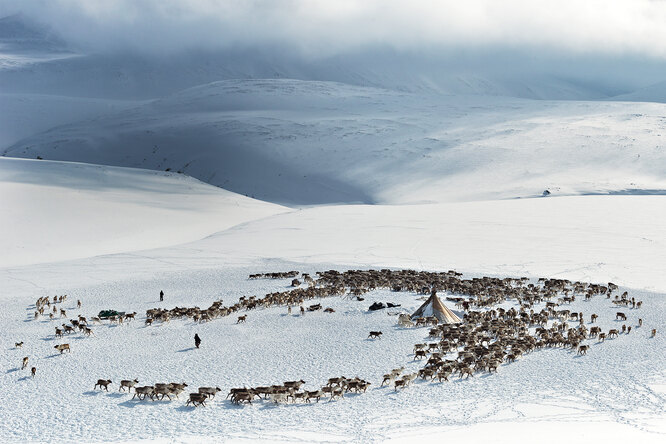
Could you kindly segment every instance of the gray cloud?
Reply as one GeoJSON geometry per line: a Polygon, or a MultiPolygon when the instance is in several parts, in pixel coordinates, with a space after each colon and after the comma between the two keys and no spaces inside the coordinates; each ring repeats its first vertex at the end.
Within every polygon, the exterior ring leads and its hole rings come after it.
{"type": "Polygon", "coordinates": [[[496,46],[545,49],[580,54],[630,55],[666,59],[666,2],[651,0],[502,0],[438,0],[434,1],[374,0],[353,1],[349,0],[324,1],[290,0],[281,1],[253,0],[29,0],[20,1],[0,0],[0,12],[4,15],[21,11],[27,16],[48,24],[67,40],[85,49],[98,51],[131,49],[152,52],[171,52],[196,48],[221,49],[242,45],[253,46],[270,44],[289,48],[310,56],[328,56],[373,45],[384,45],[400,50],[431,48],[483,48],[496,46]]]}
{"type": "MultiPolygon", "coordinates": [[[[150,71],[149,80],[169,76],[153,94],[160,94],[195,84],[230,77],[286,77],[336,81],[408,89],[429,86],[447,92],[480,91],[524,97],[602,98],[624,93],[666,80],[666,1],[656,0],[349,0],[47,0],[0,0],[0,16],[21,13],[24,17],[49,26],[74,49],[107,57],[102,64],[125,73],[140,69],[128,62],[126,52],[134,53],[136,64],[150,71]]],[[[19,72],[12,86],[24,81],[19,72]]],[[[142,82],[135,82],[140,91],[147,88],[142,82]]],[[[131,78],[143,79],[139,72],[131,78]]]]}

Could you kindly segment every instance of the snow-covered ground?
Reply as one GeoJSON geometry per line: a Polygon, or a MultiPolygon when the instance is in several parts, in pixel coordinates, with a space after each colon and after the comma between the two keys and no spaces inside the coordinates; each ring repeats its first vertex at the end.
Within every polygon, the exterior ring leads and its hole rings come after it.
{"type": "MultiPolygon", "coordinates": [[[[195,52],[177,57],[77,53],[47,30],[36,28],[19,15],[0,19],[0,153],[0,218],[0,368],[0,442],[217,441],[260,442],[412,442],[429,439],[474,442],[664,442],[666,438],[666,203],[666,106],[663,102],[663,82],[630,91],[611,102],[600,85],[536,74],[510,79],[444,72],[378,53],[375,59],[362,60],[367,54],[303,62],[284,54],[229,50],[215,55],[195,52]],[[562,349],[539,350],[499,368],[499,373],[441,383],[419,382],[401,392],[380,386],[382,375],[395,367],[420,368],[411,353],[413,344],[426,341],[427,329],[398,329],[395,315],[366,310],[373,301],[400,303],[400,311],[411,312],[422,303],[417,294],[379,290],[366,294],[363,302],[337,296],[320,301],[335,313],[288,314],[285,306],[249,311],[247,323],[237,324],[235,315],[199,325],[188,319],[144,327],[145,311],[152,307],[208,306],[218,298],[229,306],[242,297],[287,290],[291,280],[248,280],[250,273],[296,270],[307,272],[385,267],[440,271],[455,269],[470,277],[486,275],[564,278],[599,283],[614,282],[644,304],[641,309],[626,309],[633,331],[598,345],[593,339],[587,357],[562,349]],[[333,402],[236,406],[223,399],[230,387],[268,385],[303,378],[309,391],[340,375],[371,380],[369,392],[333,402]],[[185,407],[185,400],[140,402],[117,390],[119,380],[133,378],[143,384],[186,381],[190,387],[219,386],[222,393],[205,408],[185,407]],[[93,325],[94,337],[77,334],[55,340],[55,327],[80,314],[89,318],[108,308],[137,313],[137,320],[120,325],[93,325]],[[33,318],[36,298],[67,294],[67,318],[33,318]],[[109,394],[92,388],[99,377],[113,380],[109,394]],[[37,370],[34,380],[21,366],[24,355],[37,370]],[[53,345],[70,342],[72,354],[56,354],[53,345]],[[382,330],[382,340],[367,340],[369,330],[382,330]],[[202,349],[193,349],[193,334],[203,337],[202,349]]],[[[598,316],[603,331],[621,326],[610,300],[598,297],[566,307],[598,316]]]]}
{"type": "MultiPolygon", "coordinates": [[[[91,234],[115,233],[112,221],[137,216],[136,230],[152,219],[139,199],[154,200],[159,190],[189,189],[181,201],[186,216],[227,195],[182,176],[53,162],[4,159],[3,191],[31,176],[43,182],[36,190],[46,202],[53,199],[71,215],[69,231],[42,223],[43,207],[9,204],[35,216],[22,218],[24,232],[2,239],[5,246],[26,244],[27,233],[46,228],[49,238],[62,238],[62,248],[80,238],[91,258],[23,266],[9,262],[0,271],[4,307],[0,319],[5,344],[0,358],[4,369],[0,382],[6,400],[1,405],[3,441],[99,441],[174,440],[195,443],[202,435],[212,440],[353,441],[413,440],[421,436],[481,437],[504,432],[503,442],[541,435],[540,442],[558,442],[562,436],[548,433],[563,426],[576,442],[604,435],[609,443],[632,438],[644,442],[661,442],[666,432],[666,357],[663,334],[649,339],[650,328],[663,329],[666,313],[664,295],[629,288],[631,295],[645,302],[641,310],[629,310],[628,324],[635,327],[632,333],[596,346],[584,358],[560,349],[537,351],[491,375],[442,383],[420,382],[400,393],[380,386],[382,374],[401,365],[417,369],[410,351],[414,343],[423,342],[428,330],[396,328],[394,316],[366,310],[372,301],[397,302],[408,312],[421,305],[416,294],[374,291],[362,302],[336,297],[321,301],[337,311],[288,315],[284,307],[251,311],[245,324],[236,325],[234,316],[202,324],[180,320],[144,328],[144,310],[158,306],[206,306],[220,298],[230,305],[240,297],[286,290],[290,280],[247,280],[249,273],[297,269],[306,272],[362,266],[397,266],[437,270],[456,269],[505,276],[549,276],[605,282],[611,279],[638,287],[665,290],[659,268],[666,262],[657,246],[664,243],[661,196],[590,196],[405,206],[334,206],[290,211],[269,216],[285,209],[256,203],[255,220],[229,228],[229,220],[205,217],[209,231],[218,222],[220,233],[192,243],[152,250],[111,254],[81,234],[89,216],[100,210],[85,192],[118,198],[106,225],[89,224],[91,234]],[[368,393],[329,403],[272,406],[266,401],[238,408],[219,397],[206,408],[185,408],[184,401],[138,402],[116,392],[119,379],[137,378],[143,383],[186,381],[191,386],[218,385],[225,396],[230,387],[269,384],[303,378],[310,390],[336,375],[359,376],[374,383],[368,393]],[[138,320],[121,326],[93,326],[96,337],[68,336],[72,354],[54,354],[54,328],[65,320],[32,319],[35,298],[66,293],[68,317],[80,314],[90,317],[107,308],[139,312],[138,320]],[[114,380],[109,394],[92,390],[98,377],[114,380]],[[21,357],[28,355],[38,374],[33,380],[20,366],[21,357]],[[192,337],[196,331],[204,340],[201,350],[192,349],[192,337]],[[384,331],[382,340],[365,340],[370,329],[384,331]],[[134,188],[135,205],[127,202],[127,188],[134,188]],[[167,293],[164,304],[157,301],[160,288],[167,293]],[[83,197],[72,196],[77,182],[83,197]],[[115,191],[100,193],[104,183],[115,191]],[[644,318],[644,327],[636,328],[638,317],[644,318]],[[18,341],[26,342],[22,349],[12,347],[18,341]],[[6,174],[11,167],[23,174],[6,174]]],[[[598,313],[603,330],[620,325],[614,321],[615,307],[601,297],[571,305],[572,310],[598,313]]],[[[165,225],[165,232],[178,233],[185,224],[165,225]]]]}
{"type": "MultiPolygon", "coordinates": [[[[562,349],[537,351],[512,364],[502,366],[497,375],[478,375],[468,380],[454,378],[448,383],[419,382],[400,393],[380,386],[382,373],[403,365],[414,372],[423,363],[413,362],[412,344],[426,341],[427,329],[400,329],[386,311],[368,312],[366,307],[374,300],[400,303],[405,311],[412,311],[421,303],[414,294],[377,291],[368,294],[363,302],[335,297],[321,301],[337,311],[331,314],[320,312],[288,315],[285,307],[249,311],[247,323],[236,325],[234,315],[202,324],[179,320],[145,328],[141,319],[121,326],[93,326],[96,337],[85,338],[75,333],[64,340],[72,345],[72,355],[54,353],[53,330],[62,321],[32,320],[31,300],[41,295],[68,293],[68,301],[63,305],[70,313],[90,316],[107,307],[140,312],[156,306],[206,306],[222,297],[227,305],[239,297],[286,290],[289,281],[247,280],[249,272],[297,269],[310,272],[332,268],[345,269],[338,264],[299,264],[274,260],[250,267],[219,267],[215,269],[185,269],[135,278],[118,256],[115,271],[125,270],[125,278],[94,273],[100,283],[60,286],[51,283],[51,273],[43,269],[30,277],[31,285],[21,291],[26,276],[15,286],[8,271],[3,272],[3,287],[15,297],[3,300],[3,337],[26,344],[18,351],[6,342],[2,355],[3,374],[0,378],[3,392],[12,402],[3,404],[2,436],[8,441],[106,441],[205,436],[212,439],[377,441],[391,438],[411,440],[414,436],[455,431],[454,437],[476,429],[484,437],[492,430],[511,430],[511,437],[527,437],[545,422],[550,428],[559,423],[575,432],[574,442],[601,430],[617,432],[608,442],[629,437],[645,442],[660,442],[664,437],[665,336],[649,339],[649,329],[665,323],[664,296],[631,290],[631,295],[645,302],[641,310],[630,310],[628,324],[635,326],[631,334],[597,345],[583,358],[562,349]],[[374,383],[366,394],[349,396],[338,402],[273,406],[266,401],[239,408],[222,399],[230,387],[266,385],[303,378],[308,389],[315,389],[331,376],[360,376],[374,383]],[[137,377],[141,383],[185,381],[192,386],[219,386],[223,392],[206,408],[185,408],[183,399],[170,402],[132,401],[130,395],[117,393],[119,380],[137,377]],[[28,355],[38,371],[34,380],[20,367],[21,357],[28,355]],[[114,380],[109,394],[92,389],[98,377],[114,380]],[[383,330],[383,338],[375,341],[366,340],[368,330],[383,330]],[[194,350],[192,338],[196,331],[203,339],[202,349],[194,350]],[[160,304],[156,294],[164,288],[166,301],[160,304]],[[643,328],[635,328],[639,316],[645,320],[643,328]],[[84,303],[80,311],[75,308],[76,298],[84,303]]],[[[614,321],[615,307],[604,297],[572,305],[570,309],[600,314],[599,324],[605,331],[622,323],[614,321]]],[[[163,255],[142,254],[145,262],[162,261],[163,255]]],[[[539,442],[554,442],[562,438],[544,435],[539,442]]]]}
{"type": "Polygon", "coordinates": [[[180,174],[72,163],[2,158],[0,162],[0,197],[2,209],[0,213],[0,249],[4,252],[0,258],[0,267],[50,262],[159,247],[196,240],[221,230],[247,221],[269,216],[288,209],[276,205],[258,201],[205,184],[180,174]]]}

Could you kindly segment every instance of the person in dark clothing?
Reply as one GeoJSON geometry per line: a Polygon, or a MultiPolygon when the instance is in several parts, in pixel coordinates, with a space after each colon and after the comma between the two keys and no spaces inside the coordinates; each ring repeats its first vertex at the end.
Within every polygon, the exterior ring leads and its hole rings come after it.
{"type": "Polygon", "coordinates": [[[160,294],[160,299],[161,303],[163,301],[164,293],[161,289],[160,294]]]}
{"type": "Polygon", "coordinates": [[[200,337],[195,332],[195,338],[194,336],[195,344],[196,348],[198,349],[200,347],[201,341],[200,337]]]}

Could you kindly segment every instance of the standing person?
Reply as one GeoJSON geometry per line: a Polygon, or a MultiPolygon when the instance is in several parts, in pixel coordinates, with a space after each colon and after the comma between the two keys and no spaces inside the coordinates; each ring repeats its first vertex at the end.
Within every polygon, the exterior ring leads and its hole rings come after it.
{"type": "Polygon", "coordinates": [[[160,302],[162,302],[163,301],[164,293],[161,289],[160,294],[160,302]]]}
{"type": "Polygon", "coordinates": [[[200,337],[195,333],[194,339],[196,348],[198,349],[200,347],[201,341],[200,337]]]}

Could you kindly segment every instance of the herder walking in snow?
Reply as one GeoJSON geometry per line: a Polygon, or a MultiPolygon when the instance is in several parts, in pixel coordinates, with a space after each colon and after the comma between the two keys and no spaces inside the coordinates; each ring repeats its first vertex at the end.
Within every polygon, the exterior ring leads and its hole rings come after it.
{"type": "Polygon", "coordinates": [[[164,293],[161,289],[160,294],[160,302],[162,302],[163,301],[164,293]]]}
{"type": "Polygon", "coordinates": [[[198,349],[201,343],[201,340],[199,336],[195,332],[195,338],[194,336],[195,344],[196,348],[198,349]]]}

